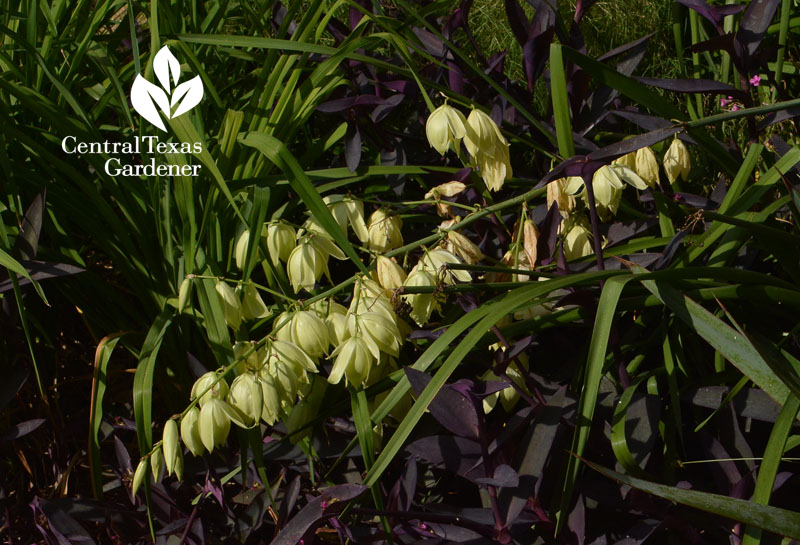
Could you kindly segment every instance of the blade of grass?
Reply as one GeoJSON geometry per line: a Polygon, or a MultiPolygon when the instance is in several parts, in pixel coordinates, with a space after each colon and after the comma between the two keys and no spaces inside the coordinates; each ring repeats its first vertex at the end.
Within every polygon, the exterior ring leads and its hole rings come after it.
{"type": "MultiPolygon", "coordinates": [[[[752,501],[757,504],[768,506],[779,464],[781,460],[789,433],[800,409],[800,398],[790,393],[783,406],[770,435],[759,470],[752,501]]],[[[741,545],[760,545],[762,536],[762,529],[754,526],[748,526],[745,530],[741,545]]]]}
{"type": "Polygon", "coordinates": [[[709,493],[668,486],[651,482],[621,474],[598,465],[589,461],[584,461],[588,466],[609,478],[631,487],[659,497],[750,525],[794,539],[800,539],[800,513],[778,508],[761,505],[750,501],[709,493]]]}

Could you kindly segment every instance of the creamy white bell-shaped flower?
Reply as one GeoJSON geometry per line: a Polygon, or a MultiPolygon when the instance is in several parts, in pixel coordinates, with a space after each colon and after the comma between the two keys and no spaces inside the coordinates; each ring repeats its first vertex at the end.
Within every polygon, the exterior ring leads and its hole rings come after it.
{"type": "Polygon", "coordinates": [[[353,198],[349,195],[334,194],[323,197],[323,200],[342,231],[346,234],[348,225],[352,227],[353,231],[361,242],[366,242],[368,238],[368,234],[364,216],[364,209],[363,202],[353,198]]]}
{"type": "Polygon", "coordinates": [[[238,296],[232,287],[222,280],[216,283],[216,290],[222,304],[224,316],[226,323],[231,329],[236,330],[240,327],[243,318],[241,302],[238,296]]]}
{"type": "Polygon", "coordinates": [[[369,219],[367,247],[371,250],[380,253],[384,253],[388,251],[399,247],[403,245],[402,226],[402,221],[400,217],[396,215],[388,215],[385,209],[379,209],[372,213],[369,219]]]}
{"type": "Polygon", "coordinates": [[[346,376],[347,382],[356,387],[360,387],[368,378],[371,368],[377,361],[371,349],[369,340],[359,335],[346,339],[334,352],[336,358],[328,380],[335,384],[340,382],[343,376],[346,376]]]}
{"type": "Polygon", "coordinates": [[[671,184],[675,182],[679,177],[686,181],[688,177],[691,167],[691,162],[688,150],[683,142],[679,138],[675,137],[670,146],[665,154],[663,163],[668,179],[671,184]]]}
{"type": "Polygon", "coordinates": [[[227,382],[215,371],[211,371],[206,373],[196,380],[191,390],[190,396],[193,401],[200,395],[199,404],[201,407],[212,399],[223,399],[227,396],[229,389],[227,382]]]}
{"type": "Polygon", "coordinates": [[[481,261],[485,257],[477,245],[464,235],[457,231],[452,230],[447,232],[447,238],[444,244],[444,249],[460,258],[466,263],[474,265],[481,261]]]}
{"type": "Polygon", "coordinates": [[[209,452],[213,452],[214,448],[222,445],[226,442],[230,429],[231,422],[225,402],[217,398],[213,398],[201,407],[198,424],[200,438],[204,446],[209,452]]]}
{"type": "MultiPolygon", "coordinates": [[[[402,299],[411,306],[410,316],[418,325],[423,326],[428,322],[433,311],[439,308],[438,304],[433,293],[418,293],[414,294],[403,294],[402,299]]],[[[436,287],[436,277],[432,273],[425,269],[420,267],[415,267],[409,274],[404,285],[407,287],[436,287]]]]}
{"type": "Polygon", "coordinates": [[[227,399],[229,404],[240,412],[246,427],[250,427],[261,419],[262,406],[263,402],[261,385],[254,375],[249,373],[245,373],[236,377],[231,384],[227,399]]]}
{"type": "Polygon", "coordinates": [[[407,276],[404,270],[392,259],[382,256],[378,256],[376,260],[376,274],[378,283],[386,290],[395,290],[402,286],[407,276]]]}
{"type": "Polygon", "coordinates": [[[490,191],[496,191],[502,188],[505,180],[513,175],[510,160],[509,145],[496,123],[486,113],[474,108],[467,119],[467,134],[464,141],[469,153],[477,164],[485,183],[490,191]]]}
{"type": "Polygon", "coordinates": [[[289,323],[279,329],[276,333],[276,337],[283,341],[289,341],[298,347],[315,361],[326,353],[330,343],[330,339],[325,321],[312,309],[282,314],[276,321],[276,326],[288,318],[289,323]]]}
{"type": "Polygon", "coordinates": [[[633,170],[637,169],[636,168],[636,152],[630,152],[612,161],[613,164],[627,167],[633,170]]]}
{"type": "Polygon", "coordinates": [[[657,160],[654,152],[648,145],[637,150],[635,160],[636,172],[646,183],[650,188],[655,187],[659,180],[659,169],[657,160]]]}
{"type": "Polygon", "coordinates": [[[371,279],[366,277],[360,277],[354,288],[353,297],[351,304],[348,310],[350,314],[358,315],[368,312],[376,312],[382,314],[389,320],[396,321],[396,316],[392,304],[386,293],[380,285],[371,279]]]}
{"type": "Polygon", "coordinates": [[[259,292],[255,286],[251,283],[246,283],[241,291],[243,293],[241,301],[242,309],[242,315],[245,320],[254,320],[268,317],[270,313],[259,292]]]}
{"type": "Polygon", "coordinates": [[[327,257],[321,252],[305,237],[291,252],[287,261],[287,273],[290,281],[295,292],[299,292],[301,288],[311,292],[316,282],[327,270],[327,257]]]}
{"type": "MultiPolygon", "coordinates": [[[[360,334],[371,339],[380,351],[395,356],[399,355],[400,346],[402,341],[402,337],[396,322],[377,312],[368,312],[355,316],[351,314],[348,318],[348,329],[352,337],[360,334]]],[[[375,359],[379,358],[378,354],[375,359]]]]}
{"type": "Polygon", "coordinates": [[[554,202],[557,203],[559,212],[562,218],[567,218],[572,210],[575,208],[575,197],[566,191],[569,179],[576,178],[578,182],[583,183],[579,177],[571,177],[558,179],[551,182],[547,185],[547,207],[550,208],[554,202]]]}
{"type": "Polygon", "coordinates": [[[276,264],[280,261],[287,262],[292,251],[296,245],[296,231],[292,226],[282,221],[276,221],[265,224],[262,230],[262,235],[266,240],[266,244],[271,261],[276,264]]]}
{"type": "Polygon", "coordinates": [[[446,153],[451,144],[457,149],[461,141],[466,135],[466,120],[462,113],[454,108],[445,103],[430,114],[426,123],[426,135],[430,145],[434,148],[442,155],[446,153]]]}
{"type": "Polygon", "coordinates": [[[591,240],[591,233],[586,226],[579,222],[575,222],[567,232],[564,238],[564,252],[566,259],[571,260],[578,259],[592,254],[593,250],[591,240]]]}
{"type": "Polygon", "coordinates": [[[426,251],[421,261],[423,268],[442,278],[446,284],[453,284],[457,281],[467,283],[472,281],[470,273],[466,270],[454,269],[449,268],[448,265],[462,263],[454,254],[443,248],[437,247],[432,250],[426,251]]]}
{"type": "Polygon", "coordinates": [[[181,437],[184,443],[193,455],[198,456],[204,452],[204,446],[201,439],[199,431],[199,422],[200,410],[195,406],[190,409],[183,418],[180,425],[181,437]]]}

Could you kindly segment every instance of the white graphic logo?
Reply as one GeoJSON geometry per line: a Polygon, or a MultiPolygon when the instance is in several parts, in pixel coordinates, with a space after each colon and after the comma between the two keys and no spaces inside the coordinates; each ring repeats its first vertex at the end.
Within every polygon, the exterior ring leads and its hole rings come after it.
{"type": "Polygon", "coordinates": [[[159,50],[153,61],[153,69],[161,87],[155,85],[144,78],[141,74],[137,74],[131,89],[131,100],[133,108],[145,119],[160,129],[166,132],[166,127],[157,110],[156,105],[160,108],[162,114],[168,119],[175,118],[187,112],[199,103],[203,96],[204,90],[200,75],[179,85],[181,71],[179,62],[166,45],[159,50]],[[170,91],[173,85],[175,90],[170,91]]]}

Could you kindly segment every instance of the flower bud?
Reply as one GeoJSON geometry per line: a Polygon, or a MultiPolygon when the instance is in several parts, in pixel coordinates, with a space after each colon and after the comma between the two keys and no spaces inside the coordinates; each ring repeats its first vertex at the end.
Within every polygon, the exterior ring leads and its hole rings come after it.
{"type": "Polygon", "coordinates": [[[222,303],[225,320],[229,327],[236,330],[240,327],[242,320],[242,309],[240,300],[234,290],[224,280],[216,283],[216,290],[222,303]]]}
{"type": "Polygon", "coordinates": [[[213,398],[201,407],[198,423],[200,437],[203,444],[209,452],[213,452],[214,447],[223,445],[227,439],[230,429],[231,422],[225,407],[225,402],[217,398],[213,398]]]}
{"type": "Polygon", "coordinates": [[[223,399],[227,396],[229,388],[227,383],[224,378],[219,378],[219,374],[215,371],[211,371],[206,373],[196,380],[192,388],[190,396],[192,400],[202,395],[199,401],[201,407],[214,398],[223,399]]]}
{"type": "Polygon", "coordinates": [[[178,304],[177,309],[180,314],[186,309],[190,299],[193,286],[192,278],[187,277],[183,279],[180,285],[178,295],[178,304]]]}
{"type": "Polygon", "coordinates": [[[671,184],[675,182],[679,177],[686,181],[688,177],[691,167],[691,160],[687,149],[685,145],[679,138],[675,137],[672,142],[665,155],[663,163],[667,176],[671,184]]]}
{"type": "Polygon", "coordinates": [[[566,234],[564,240],[564,253],[567,260],[573,260],[593,254],[593,250],[591,242],[591,232],[583,225],[576,222],[566,234]]]}
{"type": "Polygon", "coordinates": [[[249,283],[243,287],[242,308],[242,315],[245,320],[253,320],[267,317],[270,313],[261,296],[256,287],[253,284],[249,283]]]}
{"type": "Polygon", "coordinates": [[[261,387],[256,378],[252,374],[246,373],[235,378],[231,385],[229,393],[227,397],[228,403],[242,414],[246,427],[250,427],[259,421],[261,417],[263,400],[261,387]]]}
{"type": "Polygon", "coordinates": [[[243,270],[246,258],[249,241],[249,230],[244,230],[237,240],[234,251],[234,255],[236,267],[240,270],[243,270]]]}
{"type": "Polygon", "coordinates": [[[140,460],[134,473],[131,492],[133,496],[136,496],[139,488],[141,487],[148,472],[149,466],[147,458],[140,460]]]}
{"type": "Polygon", "coordinates": [[[182,481],[184,470],[184,464],[183,453],[179,449],[174,465],[173,470],[174,468],[174,473],[178,481],[182,481]]]}
{"type": "Polygon", "coordinates": [[[162,436],[162,446],[164,454],[164,460],[168,475],[172,474],[174,469],[174,465],[180,450],[177,424],[174,419],[169,419],[165,424],[162,436]]]}
{"type": "Polygon", "coordinates": [[[157,447],[151,454],[150,459],[151,473],[155,481],[158,481],[161,475],[161,473],[164,467],[164,457],[161,447],[157,447]]]}
{"type": "Polygon", "coordinates": [[[367,340],[360,336],[355,336],[347,339],[333,352],[337,356],[329,377],[329,382],[335,384],[340,382],[343,376],[346,376],[347,382],[355,387],[359,387],[367,380],[370,369],[376,360],[370,347],[367,340]]]}
{"type": "Polygon", "coordinates": [[[461,112],[451,107],[445,103],[430,114],[426,123],[426,136],[431,146],[433,147],[443,156],[446,152],[452,143],[456,149],[459,146],[461,139],[466,136],[466,120],[461,112]]]}
{"type": "Polygon", "coordinates": [[[199,432],[199,422],[200,410],[195,406],[188,411],[181,421],[180,431],[182,440],[192,454],[199,457],[204,451],[204,447],[199,432]]]}
{"type": "Polygon", "coordinates": [[[286,262],[296,245],[296,232],[294,228],[282,221],[273,222],[267,223],[262,230],[262,236],[265,236],[267,246],[271,261],[276,264],[280,261],[286,262]]]}
{"type": "Polygon", "coordinates": [[[647,146],[636,150],[635,167],[636,173],[646,182],[649,187],[655,187],[659,179],[659,169],[656,157],[650,146],[647,146]]]}
{"type": "Polygon", "coordinates": [[[406,278],[406,274],[400,266],[392,259],[381,256],[377,256],[377,279],[379,284],[386,290],[395,290],[402,286],[406,278]]]}
{"type": "Polygon", "coordinates": [[[400,217],[395,215],[388,215],[384,209],[379,209],[372,213],[369,220],[367,245],[370,250],[382,253],[400,247],[403,243],[403,239],[401,230],[402,226],[402,221],[400,217]]]}
{"type": "Polygon", "coordinates": [[[261,417],[265,423],[271,426],[278,420],[281,412],[281,401],[282,395],[280,391],[279,386],[275,378],[269,373],[261,372],[259,382],[262,392],[262,408],[261,417]]]}
{"type": "Polygon", "coordinates": [[[301,288],[311,291],[317,281],[327,269],[327,257],[320,253],[315,246],[311,244],[309,240],[305,238],[292,250],[288,258],[287,265],[287,273],[290,281],[295,292],[299,292],[301,288]]]}

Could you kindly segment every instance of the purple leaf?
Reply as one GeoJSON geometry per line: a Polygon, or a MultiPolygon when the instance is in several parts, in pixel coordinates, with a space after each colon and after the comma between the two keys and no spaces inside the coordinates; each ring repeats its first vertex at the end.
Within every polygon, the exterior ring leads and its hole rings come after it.
{"type": "MultiPolygon", "coordinates": [[[[38,261],[27,260],[21,262],[32,278],[37,282],[52,278],[67,276],[80,273],[86,270],[69,264],[53,263],[38,261]]],[[[0,282],[0,293],[14,289],[10,279],[0,282]]],[[[19,286],[29,285],[30,281],[26,278],[19,278],[19,286]]]]}
{"type": "Polygon", "coordinates": [[[21,227],[17,238],[15,244],[20,256],[24,260],[34,259],[37,253],[38,243],[41,231],[46,194],[46,187],[36,196],[24,215],[21,227]]]}
{"type": "MultiPolygon", "coordinates": [[[[478,416],[473,402],[464,394],[458,391],[451,385],[445,385],[437,394],[429,406],[430,412],[439,423],[456,435],[478,439],[478,416]]],[[[430,377],[426,374],[410,367],[405,367],[405,373],[416,395],[420,395],[430,381],[430,377]]]]}
{"type": "Polygon", "coordinates": [[[734,96],[740,98],[747,96],[747,92],[739,90],[732,86],[724,83],[706,79],[676,79],[658,78],[636,77],[636,80],[646,85],[675,92],[684,93],[714,93],[734,96]]]}
{"type": "Polygon", "coordinates": [[[562,221],[562,217],[558,210],[558,205],[555,201],[550,208],[539,226],[539,237],[537,241],[537,255],[540,262],[553,257],[556,247],[560,225],[562,221]]]}
{"type": "Polygon", "coordinates": [[[33,419],[19,423],[13,426],[0,434],[0,441],[12,441],[30,433],[42,425],[45,421],[45,419],[33,419]]]}
{"type": "Polygon", "coordinates": [[[404,100],[406,95],[401,93],[397,93],[389,97],[382,103],[377,105],[372,111],[370,115],[373,123],[378,123],[391,113],[391,111],[399,105],[404,100]]]}
{"type": "Polygon", "coordinates": [[[119,467],[122,473],[128,472],[132,472],[133,470],[131,463],[131,459],[127,449],[124,445],[122,441],[115,434],[114,438],[115,446],[115,451],[119,467]]]}
{"type": "Polygon", "coordinates": [[[358,125],[354,122],[348,124],[348,128],[345,137],[345,158],[346,164],[350,172],[355,172],[359,165],[362,151],[361,144],[361,137],[358,125]]]}
{"type": "Polygon", "coordinates": [[[481,459],[481,448],[478,442],[466,438],[449,435],[435,435],[416,440],[407,446],[406,450],[412,454],[434,465],[442,466],[445,470],[473,481],[478,478],[485,478],[485,471],[481,459]]]}
{"type": "Polygon", "coordinates": [[[509,26],[515,38],[520,45],[525,45],[529,38],[529,21],[526,14],[517,0],[505,0],[504,3],[509,26]]]}
{"type": "Polygon", "coordinates": [[[736,34],[736,39],[746,51],[749,55],[753,55],[762,41],[779,5],[780,0],[752,0],[747,6],[747,8],[740,22],[738,30],[736,34]]]}
{"type": "Polygon", "coordinates": [[[284,497],[280,504],[277,524],[280,528],[285,524],[297,501],[302,483],[300,476],[296,476],[286,489],[284,493],[284,497]]]}
{"type": "Polygon", "coordinates": [[[654,271],[665,269],[669,264],[677,251],[681,246],[683,240],[689,231],[685,229],[678,232],[670,241],[665,248],[660,257],[653,266],[654,271]]]}
{"type": "Polygon", "coordinates": [[[709,6],[705,0],[676,0],[677,2],[694,10],[712,23],[720,34],[723,32],[722,23],[725,16],[735,14],[741,11],[744,6],[738,5],[714,6],[709,6]]]}
{"type": "Polygon", "coordinates": [[[361,495],[368,487],[356,484],[345,484],[331,487],[322,492],[319,496],[313,499],[295,516],[285,526],[271,543],[271,545],[296,545],[303,537],[309,531],[320,522],[341,512],[349,501],[361,495]]]}
{"type": "Polygon", "coordinates": [[[711,210],[718,208],[719,204],[704,197],[688,193],[678,192],[673,197],[675,201],[680,204],[684,204],[698,209],[711,210]]]}
{"type": "Polygon", "coordinates": [[[513,468],[505,464],[501,464],[495,468],[493,477],[489,478],[480,478],[474,479],[477,483],[491,486],[512,488],[519,486],[519,476],[513,468]]]}
{"type": "Polygon", "coordinates": [[[630,152],[635,151],[646,146],[650,146],[667,138],[673,135],[679,131],[680,127],[673,126],[648,132],[604,147],[589,154],[586,159],[597,161],[605,160],[609,162],[630,152]]]}
{"type": "Polygon", "coordinates": [[[338,113],[356,107],[365,107],[385,104],[388,100],[374,95],[360,95],[331,100],[323,103],[317,106],[317,111],[328,113],[338,113]]]}
{"type": "Polygon", "coordinates": [[[530,497],[535,495],[547,460],[558,430],[563,411],[567,401],[566,396],[566,388],[561,388],[548,399],[548,403],[536,416],[525,436],[520,442],[519,451],[520,455],[516,465],[520,479],[517,488],[501,490],[498,498],[500,505],[504,507],[506,514],[506,520],[509,524],[516,520],[530,497]]]}

